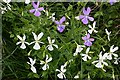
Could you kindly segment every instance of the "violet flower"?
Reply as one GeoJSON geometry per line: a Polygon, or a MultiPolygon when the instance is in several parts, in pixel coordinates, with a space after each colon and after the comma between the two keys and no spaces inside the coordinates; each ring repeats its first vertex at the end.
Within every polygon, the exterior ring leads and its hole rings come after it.
{"type": "Polygon", "coordinates": [[[90,38],[90,34],[88,34],[85,36],[81,38],[85,41],[84,44],[84,45],[88,46],[92,46],[92,41],[94,41],[94,38],[90,38]]]}
{"type": "Polygon", "coordinates": [[[55,21],[55,24],[57,24],[57,29],[60,33],[64,31],[65,27],[65,25],[61,24],[67,19],[63,16],[60,20],[61,21],[55,21]]]}
{"type": "Polygon", "coordinates": [[[32,2],[32,6],[33,4],[34,9],[29,10],[30,13],[34,13],[34,15],[38,17],[39,16],[42,14],[39,12],[44,10],[44,8],[42,7],[38,8],[40,3],[39,0],[36,5],[35,2],[32,2]]]}
{"type": "Polygon", "coordinates": [[[112,5],[118,1],[116,0],[109,0],[109,3],[112,5]]]}
{"type": "Polygon", "coordinates": [[[84,24],[88,24],[88,20],[93,21],[94,21],[94,18],[89,16],[89,15],[91,11],[90,7],[88,7],[87,10],[84,8],[83,9],[83,14],[85,15],[82,15],[75,17],[78,21],[79,20],[81,19],[83,23],[84,24]]]}

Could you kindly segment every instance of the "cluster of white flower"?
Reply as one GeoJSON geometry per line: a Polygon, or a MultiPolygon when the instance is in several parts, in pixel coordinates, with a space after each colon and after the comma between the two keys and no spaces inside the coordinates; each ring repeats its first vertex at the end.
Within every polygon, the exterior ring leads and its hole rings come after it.
{"type": "MultiPolygon", "coordinates": [[[[33,49],[38,50],[40,49],[40,45],[38,44],[43,44],[45,43],[40,41],[42,40],[40,40],[44,34],[43,32],[39,33],[38,37],[33,31],[32,33],[34,37],[34,40],[36,41],[34,41],[30,43],[29,43],[25,41],[26,39],[25,33],[23,37],[23,38],[18,35],[16,36],[21,40],[15,44],[17,45],[21,44],[20,48],[25,49],[26,47],[26,45],[24,44],[30,45],[34,43],[35,45],[34,44],[33,49]]],[[[55,43],[55,39],[51,40],[51,39],[48,35],[48,40],[49,44],[46,48],[51,51],[55,50],[54,49],[53,47],[54,45],[57,49],[58,47],[59,46],[53,43],[55,43]]]]}

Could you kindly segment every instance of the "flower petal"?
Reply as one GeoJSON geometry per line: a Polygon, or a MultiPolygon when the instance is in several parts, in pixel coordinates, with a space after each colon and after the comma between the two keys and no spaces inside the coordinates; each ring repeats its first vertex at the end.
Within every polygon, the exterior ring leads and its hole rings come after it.
{"type": "Polygon", "coordinates": [[[33,66],[31,66],[31,71],[32,69],[33,73],[37,73],[36,68],[33,66]]]}
{"type": "Polygon", "coordinates": [[[38,11],[35,11],[34,15],[38,17],[39,16],[42,14],[37,10],[38,11]]]}
{"type": "Polygon", "coordinates": [[[29,4],[30,2],[30,0],[25,0],[25,4],[29,4]]]}
{"type": "Polygon", "coordinates": [[[55,24],[59,25],[60,23],[57,21],[55,21],[55,24]]]}
{"type": "Polygon", "coordinates": [[[79,18],[80,19],[86,18],[85,17],[84,15],[80,15],[79,18]]]}
{"type": "Polygon", "coordinates": [[[95,66],[98,68],[102,68],[104,66],[100,63],[102,62],[98,62],[95,66]]]}
{"type": "Polygon", "coordinates": [[[80,17],[78,16],[75,17],[76,20],[80,20],[80,17]]]}
{"type": "Polygon", "coordinates": [[[36,42],[33,48],[36,50],[40,49],[40,47],[39,43],[36,42]]]}
{"type": "Polygon", "coordinates": [[[42,32],[40,34],[39,32],[38,39],[38,40],[42,38],[41,37],[45,34],[42,32]]]}
{"type": "Polygon", "coordinates": [[[84,17],[82,20],[83,24],[88,24],[88,19],[84,17]]]}
{"type": "Polygon", "coordinates": [[[52,45],[48,45],[48,50],[52,51],[53,49],[52,45]]]}
{"type": "Polygon", "coordinates": [[[21,40],[23,40],[22,37],[21,38],[18,34],[17,37],[21,40]]]}
{"type": "Polygon", "coordinates": [[[57,30],[61,33],[64,31],[65,27],[65,25],[61,25],[57,27],[57,30]]]}
{"type": "Polygon", "coordinates": [[[28,11],[31,13],[35,12],[35,9],[32,9],[28,11]]]}
{"type": "Polygon", "coordinates": [[[63,79],[63,74],[61,73],[60,72],[57,76],[61,79],[63,79]]]}
{"type": "Polygon", "coordinates": [[[52,61],[52,57],[51,57],[45,62],[49,63],[48,62],[52,61]]]}
{"type": "Polygon", "coordinates": [[[88,15],[88,19],[91,21],[94,21],[94,18],[93,17],[89,17],[88,15]]]}
{"type": "Polygon", "coordinates": [[[84,45],[89,46],[93,45],[92,44],[92,42],[88,41],[86,41],[85,40],[84,45]]]}
{"type": "Polygon", "coordinates": [[[89,33],[92,34],[93,30],[88,30],[89,33]]]}
{"type": "Polygon", "coordinates": [[[43,11],[44,9],[45,8],[41,7],[37,9],[40,11],[43,11]]]}
{"type": "MultiPolygon", "coordinates": [[[[33,31],[32,33],[33,35],[35,40],[37,40],[37,36],[33,31]]],[[[32,44],[31,42],[30,44],[32,44]]]]}
{"type": "Polygon", "coordinates": [[[66,19],[64,16],[60,19],[60,24],[62,24],[66,19]]]}
{"type": "Polygon", "coordinates": [[[92,11],[91,10],[89,6],[86,11],[84,7],[83,10],[84,15],[90,15],[88,14],[92,11]]]}
{"type": "Polygon", "coordinates": [[[87,37],[85,36],[81,38],[84,40],[87,40],[87,37]]]}
{"type": "Polygon", "coordinates": [[[58,50],[58,45],[54,44],[52,45],[55,46],[58,50]]]}
{"type": "Polygon", "coordinates": [[[22,43],[20,47],[20,48],[25,49],[26,47],[24,43],[22,43]]]}
{"type": "Polygon", "coordinates": [[[21,43],[21,42],[20,41],[15,44],[18,45],[21,43]]]}
{"type": "Polygon", "coordinates": [[[46,64],[41,68],[44,70],[48,69],[47,68],[47,65],[46,64]]]}
{"type": "Polygon", "coordinates": [[[88,40],[93,41],[94,41],[94,38],[91,38],[88,40]]]}

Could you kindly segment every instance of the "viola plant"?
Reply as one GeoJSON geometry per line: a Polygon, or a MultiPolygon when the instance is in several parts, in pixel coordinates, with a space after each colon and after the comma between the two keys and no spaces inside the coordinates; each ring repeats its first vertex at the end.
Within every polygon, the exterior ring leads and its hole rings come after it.
{"type": "Polygon", "coordinates": [[[3,0],[0,7],[2,11],[1,10],[2,16],[2,50],[3,56],[2,54],[3,59],[0,59],[3,65],[2,66],[3,71],[2,72],[2,80],[60,80],[98,80],[96,79],[103,80],[120,80],[120,66],[119,68],[120,60],[120,49],[119,51],[120,43],[120,21],[120,2],[113,0],[108,0],[108,2],[96,2],[98,1],[90,2],[53,2],[55,3],[49,2],[43,2],[35,0],[23,0],[26,2],[15,2],[13,4],[12,0],[3,0]]]}

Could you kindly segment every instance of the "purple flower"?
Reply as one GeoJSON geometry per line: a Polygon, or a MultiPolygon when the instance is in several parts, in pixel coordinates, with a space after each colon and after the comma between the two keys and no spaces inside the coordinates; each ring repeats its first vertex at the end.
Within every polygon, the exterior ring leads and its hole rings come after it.
{"type": "Polygon", "coordinates": [[[92,41],[94,41],[94,38],[90,38],[90,34],[88,34],[85,36],[81,38],[85,41],[84,44],[84,45],[89,46],[93,45],[92,44],[92,41]]]}
{"type": "Polygon", "coordinates": [[[118,1],[115,0],[109,0],[109,3],[112,5],[118,1]]]}
{"type": "Polygon", "coordinates": [[[84,7],[83,10],[83,14],[85,15],[82,15],[75,17],[78,21],[79,20],[81,19],[83,23],[84,24],[88,24],[88,20],[93,21],[94,21],[94,18],[89,16],[89,15],[91,11],[90,7],[88,7],[86,11],[84,7]]]}
{"type": "Polygon", "coordinates": [[[34,15],[38,17],[39,16],[42,14],[39,12],[44,10],[44,8],[42,7],[38,8],[40,3],[39,0],[36,5],[35,2],[32,2],[32,6],[33,4],[34,9],[29,10],[30,13],[34,13],[34,15]]]}
{"type": "Polygon", "coordinates": [[[55,21],[55,24],[57,24],[57,29],[60,33],[64,31],[65,27],[65,25],[61,24],[67,19],[63,16],[60,20],[61,21],[55,21]]]}

